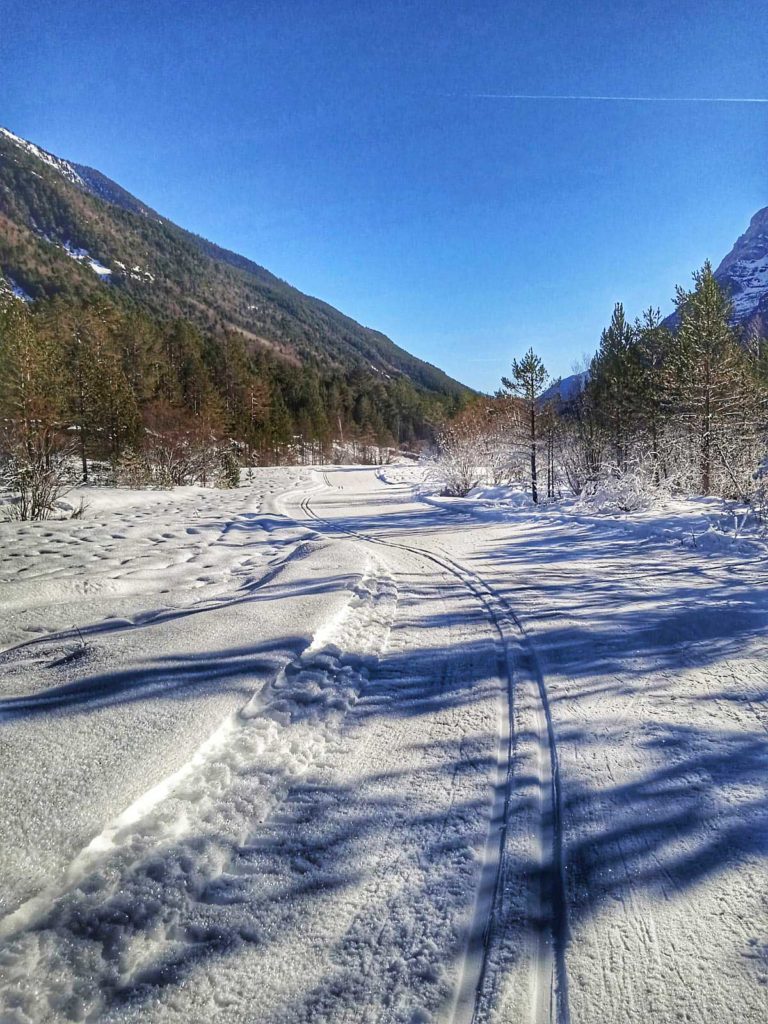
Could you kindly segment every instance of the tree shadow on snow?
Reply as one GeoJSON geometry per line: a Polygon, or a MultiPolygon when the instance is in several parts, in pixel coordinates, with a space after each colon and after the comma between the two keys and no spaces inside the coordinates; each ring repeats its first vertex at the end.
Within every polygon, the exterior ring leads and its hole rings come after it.
{"type": "MultiPolygon", "coordinates": [[[[414,766],[385,771],[362,771],[352,780],[321,764],[293,782],[261,821],[255,815],[244,832],[219,824],[213,811],[205,830],[157,846],[150,839],[124,863],[107,858],[87,878],[63,895],[34,927],[63,938],[61,968],[74,977],[74,993],[86,1003],[96,997],[103,1013],[149,1010],[165,993],[188,981],[205,987],[197,968],[203,963],[232,965],[232,990],[211,995],[211,1004],[235,1019],[247,1009],[251,1021],[331,1021],[345,1014],[364,1020],[368,1007],[387,1006],[387,1021],[416,1019],[414,1009],[436,1013],[448,1000],[463,945],[454,923],[469,906],[478,864],[469,849],[486,822],[497,738],[426,735],[413,751],[414,766]],[[258,972],[283,963],[285,936],[302,932],[305,962],[290,961],[295,974],[288,1003],[271,1004],[268,980],[258,972]],[[488,780],[481,796],[462,797],[479,775],[488,780]]],[[[565,624],[551,611],[563,578],[526,578],[542,539],[519,540],[482,554],[510,566],[510,582],[499,593],[514,607],[516,592],[537,595],[530,640],[548,687],[559,749],[611,761],[611,749],[631,745],[633,769],[619,773],[619,782],[569,775],[569,760],[562,757],[563,856],[572,930],[602,911],[608,901],[629,899],[632,892],[666,902],[706,881],[768,857],[768,732],[764,720],[744,706],[764,704],[768,689],[732,667],[747,643],[768,626],[768,610],[760,588],[746,580],[725,579],[693,564],[661,574],[656,591],[622,574],[621,543],[597,552],[594,580],[579,586],[578,601],[565,624]],[[654,713],[628,736],[621,720],[622,702],[653,701],[654,713]],[[716,670],[717,686],[680,696],[686,673],[716,670]],[[683,699],[712,708],[712,718],[687,721],[674,702],[683,699]],[[745,713],[723,720],[723,707],[745,713]],[[605,705],[595,717],[595,697],[605,705]]],[[[468,644],[427,642],[436,631],[449,629],[451,613],[422,614],[406,648],[391,647],[381,657],[341,726],[341,739],[368,724],[431,721],[441,709],[470,711],[487,698],[498,654],[491,633],[468,644]]],[[[289,635],[273,644],[154,659],[146,667],[92,675],[39,694],[35,708],[15,704],[16,713],[37,713],[54,707],[82,710],[106,693],[113,700],[137,700],[181,677],[187,685],[241,685],[299,654],[306,639],[289,635]]],[[[333,529],[384,538],[446,528],[444,513],[429,509],[416,527],[411,512],[338,518],[333,529]]],[[[495,931],[514,940],[507,951],[506,970],[541,923],[522,919],[504,903],[495,931]]],[[[539,865],[513,849],[504,862],[504,884],[508,893],[538,884],[539,865]]],[[[567,543],[551,552],[550,569],[565,575],[575,572],[567,543]]],[[[258,791],[259,760],[241,774],[255,789],[238,791],[233,800],[258,791]]],[[[462,621],[487,621],[478,603],[462,621]]],[[[434,598],[461,582],[435,585],[434,598]]]]}

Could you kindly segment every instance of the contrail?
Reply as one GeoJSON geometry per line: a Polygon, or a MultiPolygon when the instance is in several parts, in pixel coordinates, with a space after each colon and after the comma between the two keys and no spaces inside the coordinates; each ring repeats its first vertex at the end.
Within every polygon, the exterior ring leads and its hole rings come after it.
{"type": "Polygon", "coordinates": [[[506,94],[483,93],[479,94],[470,94],[469,98],[507,100],[564,101],[632,102],[653,103],[695,103],[768,104],[768,98],[742,97],[681,97],[635,96],[583,95],[516,94],[506,94]]]}

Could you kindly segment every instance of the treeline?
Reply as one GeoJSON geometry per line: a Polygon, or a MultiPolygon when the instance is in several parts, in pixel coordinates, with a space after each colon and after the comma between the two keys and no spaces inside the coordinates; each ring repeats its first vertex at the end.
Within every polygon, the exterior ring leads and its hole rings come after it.
{"type": "Polygon", "coordinates": [[[157,452],[176,448],[177,453],[230,448],[247,464],[273,464],[296,460],[298,450],[307,443],[317,459],[330,454],[332,441],[351,446],[412,445],[429,436],[435,423],[456,410],[458,399],[431,395],[417,389],[406,377],[391,377],[360,366],[336,370],[325,361],[291,362],[233,331],[208,335],[186,320],[159,321],[140,311],[128,311],[99,296],[83,302],[56,299],[31,305],[9,296],[0,301],[0,416],[5,463],[9,452],[49,453],[62,444],[75,453],[85,481],[91,460],[107,461],[117,471],[130,466],[134,474],[143,453],[157,452]]]}
{"type": "Polygon", "coordinates": [[[446,488],[458,493],[482,481],[526,480],[534,499],[557,497],[566,490],[577,495],[611,494],[618,507],[636,507],[657,491],[714,495],[750,501],[759,485],[758,468],[764,461],[768,444],[768,341],[754,334],[745,335],[732,323],[732,306],[707,263],[694,276],[692,289],[677,288],[676,311],[671,323],[663,323],[659,311],[651,308],[631,323],[619,303],[575,392],[560,396],[558,386],[551,386],[542,360],[532,351],[513,363],[513,376],[504,379],[497,395],[466,410],[442,436],[440,465],[448,468],[446,488]]]}
{"type": "Polygon", "coordinates": [[[575,491],[592,485],[606,474],[619,478],[629,473],[638,474],[650,484],[703,495],[716,494],[731,498],[747,498],[754,489],[754,475],[765,448],[768,389],[768,344],[761,336],[743,337],[732,323],[732,304],[715,279],[710,263],[695,273],[693,289],[677,288],[674,327],[664,325],[657,310],[648,309],[640,319],[629,324],[619,303],[589,368],[588,380],[581,394],[563,406],[562,418],[569,441],[562,464],[575,491]]]}

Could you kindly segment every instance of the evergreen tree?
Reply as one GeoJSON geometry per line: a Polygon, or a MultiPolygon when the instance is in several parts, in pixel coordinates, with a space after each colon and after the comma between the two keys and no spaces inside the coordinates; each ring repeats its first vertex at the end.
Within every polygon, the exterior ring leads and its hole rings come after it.
{"type": "Polygon", "coordinates": [[[24,435],[29,436],[36,430],[51,432],[60,428],[62,412],[60,388],[60,379],[63,370],[56,347],[45,333],[25,303],[9,297],[0,307],[0,417],[17,425],[24,435]]]}
{"type": "Polygon", "coordinates": [[[512,360],[512,378],[502,378],[502,388],[509,394],[519,397],[524,403],[528,426],[530,453],[530,467],[532,496],[534,503],[538,503],[537,466],[537,447],[538,443],[537,424],[538,402],[546,386],[549,376],[540,357],[530,348],[521,360],[512,360]]]}
{"type": "Polygon", "coordinates": [[[625,472],[628,465],[628,457],[633,431],[633,420],[637,410],[641,375],[634,346],[635,334],[633,326],[627,321],[622,303],[616,303],[609,327],[602,332],[599,350],[591,362],[589,383],[599,421],[609,438],[613,449],[615,466],[619,472],[625,472]]]}
{"type": "Polygon", "coordinates": [[[67,421],[76,428],[83,480],[88,481],[88,457],[106,455],[118,460],[124,447],[136,439],[139,431],[139,416],[136,398],[123,369],[120,352],[114,340],[121,319],[114,307],[97,299],[78,307],[57,303],[47,311],[44,323],[52,343],[61,354],[66,373],[61,381],[67,421]]]}
{"type": "Polygon", "coordinates": [[[745,404],[750,391],[744,350],[738,344],[730,320],[733,307],[716,282],[710,263],[706,262],[694,275],[694,288],[690,291],[677,288],[677,307],[680,323],[671,353],[669,383],[679,416],[689,429],[696,449],[701,493],[707,495],[712,493],[716,461],[725,469],[734,434],[742,427],[745,404]]]}
{"type": "Polygon", "coordinates": [[[636,355],[639,372],[636,412],[640,426],[649,441],[652,466],[652,479],[657,486],[666,470],[663,446],[664,431],[672,412],[665,386],[665,363],[672,346],[671,332],[662,325],[660,310],[649,307],[635,323],[636,355]]]}

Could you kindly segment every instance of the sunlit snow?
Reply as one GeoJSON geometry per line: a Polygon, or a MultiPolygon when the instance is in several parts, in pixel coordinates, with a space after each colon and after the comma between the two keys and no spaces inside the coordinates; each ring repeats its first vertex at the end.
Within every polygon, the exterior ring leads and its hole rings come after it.
{"type": "Polygon", "coordinates": [[[193,486],[169,491],[82,487],[65,500],[88,503],[82,518],[0,525],[0,836],[0,1019],[11,1021],[203,1022],[434,1022],[546,1020],[556,992],[561,1020],[763,1022],[765,1009],[764,894],[768,889],[765,695],[768,624],[765,538],[722,501],[671,499],[630,515],[575,499],[536,508],[519,488],[479,487],[466,500],[436,497],[419,464],[260,469],[231,492],[193,486]],[[556,981],[567,970],[566,996],[556,981]]]}

